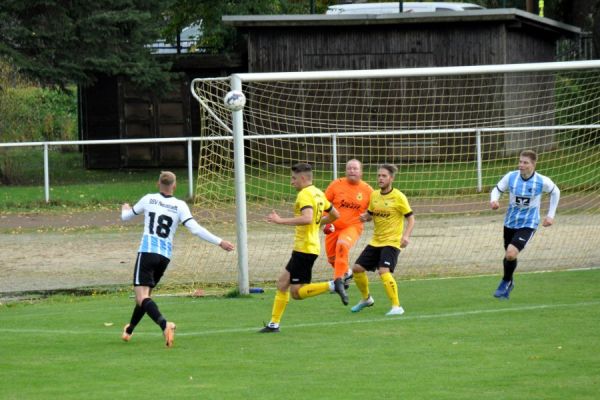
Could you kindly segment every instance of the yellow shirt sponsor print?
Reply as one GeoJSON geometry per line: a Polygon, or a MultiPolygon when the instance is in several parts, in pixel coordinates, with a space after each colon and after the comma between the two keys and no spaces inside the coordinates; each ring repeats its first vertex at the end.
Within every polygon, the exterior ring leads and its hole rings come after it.
{"type": "Polygon", "coordinates": [[[386,194],[381,194],[381,190],[373,192],[371,196],[368,211],[372,214],[374,225],[374,232],[373,237],[369,243],[371,245],[377,247],[391,246],[400,249],[404,223],[405,215],[412,213],[412,210],[405,195],[397,189],[392,189],[392,191],[386,194]]]}

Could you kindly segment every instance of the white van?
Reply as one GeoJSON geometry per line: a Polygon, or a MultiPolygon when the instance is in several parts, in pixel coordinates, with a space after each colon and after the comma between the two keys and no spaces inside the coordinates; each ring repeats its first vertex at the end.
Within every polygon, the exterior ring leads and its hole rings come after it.
{"type": "MultiPolygon", "coordinates": [[[[328,7],[326,14],[333,15],[360,14],[386,14],[399,13],[399,2],[386,2],[382,3],[361,3],[333,5],[328,7]]],[[[452,11],[460,11],[481,10],[485,8],[475,4],[467,3],[439,2],[403,2],[403,13],[414,12],[429,12],[452,11]]]]}

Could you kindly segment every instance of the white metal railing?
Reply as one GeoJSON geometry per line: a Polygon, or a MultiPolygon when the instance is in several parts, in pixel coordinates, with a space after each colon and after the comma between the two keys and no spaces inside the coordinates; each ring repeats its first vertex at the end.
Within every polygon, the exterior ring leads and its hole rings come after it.
{"type": "MultiPolygon", "coordinates": [[[[43,147],[44,155],[44,177],[45,199],[47,204],[50,200],[50,187],[49,172],[48,149],[50,146],[73,145],[97,145],[120,144],[153,143],[187,142],[187,155],[188,185],[188,196],[192,197],[194,192],[193,189],[193,171],[192,148],[192,141],[199,141],[207,139],[196,137],[183,137],[181,138],[165,138],[143,139],[123,139],[101,140],[54,141],[0,143],[0,148],[5,147],[35,147],[39,146],[43,147]]],[[[220,140],[228,140],[227,137],[220,138],[220,140]]],[[[233,139],[229,136],[229,140],[233,139]]]]}
{"type": "MultiPolygon", "coordinates": [[[[539,126],[521,127],[485,128],[418,129],[392,130],[369,132],[340,132],[292,134],[243,135],[244,141],[250,140],[273,139],[288,139],[314,137],[329,137],[332,141],[332,164],[334,179],[338,174],[337,138],[365,136],[395,136],[437,134],[451,134],[470,133],[475,135],[476,168],[477,176],[477,191],[482,192],[482,147],[481,136],[485,133],[538,131],[545,130],[558,131],[584,129],[593,129],[600,130],[600,124],[588,124],[584,125],[539,126]]],[[[74,145],[96,145],[119,144],[154,143],[187,142],[188,197],[192,198],[194,194],[193,177],[192,141],[234,141],[234,136],[228,135],[226,136],[167,138],[92,140],[61,141],[24,142],[0,143],[0,148],[7,147],[43,147],[44,153],[44,177],[45,199],[47,204],[50,200],[50,191],[48,150],[49,146],[74,145]]],[[[245,176],[245,171],[243,161],[235,160],[236,176],[245,176]]],[[[238,193],[240,201],[245,198],[245,187],[243,193],[238,193]]]]}

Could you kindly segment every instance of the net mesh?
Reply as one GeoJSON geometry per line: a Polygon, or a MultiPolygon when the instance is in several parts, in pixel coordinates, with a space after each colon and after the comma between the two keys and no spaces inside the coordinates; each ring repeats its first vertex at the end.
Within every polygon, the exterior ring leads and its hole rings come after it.
{"type": "MultiPolygon", "coordinates": [[[[519,270],[537,270],[599,266],[600,254],[597,239],[600,233],[600,123],[600,70],[591,70],[363,79],[244,82],[243,91],[248,99],[243,111],[249,270],[250,282],[273,281],[287,262],[293,245],[293,228],[265,223],[265,217],[272,209],[284,216],[291,216],[296,193],[290,183],[290,167],[297,162],[310,162],[315,170],[314,184],[323,191],[334,177],[343,175],[345,162],[354,157],[363,162],[364,180],[375,187],[377,165],[392,162],[400,168],[394,185],[407,195],[417,219],[411,245],[402,254],[395,274],[406,277],[500,272],[503,254],[502,229],[507,200],[503,197],[499,211],[490,211],[489,192],[504,174],[517,168],[519,151],[532,148],[540,154],[536,170],[554,180],[562,194],[554,226],[540,229],[519,260],[519,270]]],[[[195,197],[195,212],[203,226],[233,242],[236,236],[233,148],[230,111],[221,102],[231,85],[228,79],[197,80],[193,89],[200,100],[201,147],[195,197]]],[[[198,283],[237,283],[237,256],[190,239],[179,265],[183,278],[198,283]]],[[[313,271],[313,279],[328,279],[332,274],[325,257],[318,258],[313,271]]],[[[351,265],[372,235],[372,224],[367,224],[362,237],[350,254],[351,265]]],[[[548,197],[544,197],[542,213],[547,210],[548,197]]]]}

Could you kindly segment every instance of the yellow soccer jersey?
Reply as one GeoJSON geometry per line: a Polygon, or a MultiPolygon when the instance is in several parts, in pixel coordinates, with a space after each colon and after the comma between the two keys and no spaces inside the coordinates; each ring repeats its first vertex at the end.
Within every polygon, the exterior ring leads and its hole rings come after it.
{"type": "Polygon", "coordinates": [[[294,250],[299,252],[320,255],[320,240],[319,236],[320,226],[320,221],[324,211],[331,211],[331,205],[321,190],[317,189],[314,185],[310,185],[299,192],[296,199],[294,212],[294,216],[300,216],[303,209],[309,207],[313,209],[313,222],[308,225],[300,225],[295,227],[295,233],[294,250]]]}
{"type": "Polygon", "coordinates": [[[372,193],[370,200],[368,211],[372,215],[374,224],[374,232],[373,237],[369,244],[376,247],[391,246],[400,249],[404,223],[405,216],[412,214],[412,210],[405,195],[397,189],[392,189],[392,191],[386,194],[381,194],[381,189],[372,193]]]}

